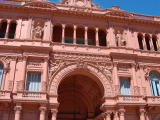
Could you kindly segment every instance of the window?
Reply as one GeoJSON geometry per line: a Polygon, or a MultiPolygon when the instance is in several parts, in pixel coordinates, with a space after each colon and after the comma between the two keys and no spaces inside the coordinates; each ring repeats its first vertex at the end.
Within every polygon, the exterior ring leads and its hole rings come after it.
{"type": "Polygon", "coordinates": [[[160,83],[158,74],[157,74],[154,72],[150,72],[149,74],[150,78],[150,82],[151,90],[153,96],[160,96],[160,83]]]}
{"type": "Polygon", "coordinates": [[[0,32],[0,38],[5,38],[5,34],[7,26],[7,22],[3,22],[1,25],[0,32]]]}
{"type": "Polygon", "coordinates": [[[4,67],[2,63],[0,63],[0,88],[1,90],[1,86],[3,77],[3,67],[4,67]]]}
{"type": "Polygon", "coordinates": [[[16,23],[11,23],[10,27],[9,32],[8,38],[10,39],[14,39],[15,35],[16,27],[16,23]]]}
{"type": "Polygon", "coordinates": [[[120,83],[121,95],[131,95],[130,90],[130,80],[127,78],[120,78],[120,83]]]}
{"type": "Polygon", "coordinates": [[[41,74],[37,73],[28,73],[27,80],[26,89],[27,91],[31,91],[40,92],[41,84],[41,74]]]}
{"type": "Polygon", "coordinates": [[[154,37],[152,37],[153,47],[154,45],[154,50],[157,51],[157,47],[156,38],[154,37]]]}
{"type": "Polygon", "coordinates": [[[138,36],[139,47],[142,51],[143,49],[142,38],[139,34],[138,36]]]}
{"type": "Polygon", "coordinates": [[[147,36],[145,36],[146,46],[147,46],[147,50],[151,50],[150,49],[149,37],[147,36]]]}

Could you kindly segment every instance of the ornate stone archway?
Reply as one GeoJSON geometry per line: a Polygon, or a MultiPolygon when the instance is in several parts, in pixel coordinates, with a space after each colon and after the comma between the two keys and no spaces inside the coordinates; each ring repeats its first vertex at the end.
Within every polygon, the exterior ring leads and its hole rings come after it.
{"type": "Polygon", "coordinates": [[[55,60],[57,61],[49,61],[51,62],[50,73],[50,78],[48,90],[50,94],[58,95],[57,94],[58,87],[63,78],[69,74],[76,71],[79,71],[83,74],[90,74],[96,78],[98,79],[99,84],[101,84],[103,91],[103,95],[106,96],[112,96],[114,95],[113,90],[111,77],[106,74],[102,69],[98,69],[101,68],[97,66],[97,64],[85,62],[83,61],[82,60],[73,62],[69,61],[55,60]]]}

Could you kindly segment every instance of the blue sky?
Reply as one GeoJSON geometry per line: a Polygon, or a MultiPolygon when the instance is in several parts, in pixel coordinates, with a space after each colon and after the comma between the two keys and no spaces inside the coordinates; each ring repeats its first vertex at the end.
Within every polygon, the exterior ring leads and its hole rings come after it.
{"type": "MultiPolygon", "coordinates": [[[[160,16],[160,0],[91,0],[95,3],[101,6],[102,9],[109,8],[111,8],[113,4],[114,5],[121,6],[119,7],[123,10],[125,10],[129,12],[133,12],[135,13],[149,15],[160,16]]],[[[58,4],[59,0],[48,0],[53,2],[57,4],[58,4]]]]}

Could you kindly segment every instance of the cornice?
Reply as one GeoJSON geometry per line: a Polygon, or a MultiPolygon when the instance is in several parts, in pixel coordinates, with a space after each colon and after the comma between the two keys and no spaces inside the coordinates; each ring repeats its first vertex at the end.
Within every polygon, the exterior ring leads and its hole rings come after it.
{"type": "MultiPolygon", "coordinates": [[[[56,6],[59,6],[57,5],[53,5],[56,7],[54,9],[48,8],[27,6],[21,5],[4,4],[0,4],[0,8],[6,11],[6,10],[10,11],[12,8],[12,11],[18,12],[20,11],[25,13],[25,12],[29,13],[27,12],[37,13],[41,12],[41,14],[45,14],[47,13],[49,15],[54,15],[60,16],[58,15],[63,15],[63,17],[72,17],[76,18],[97,20],[104,21],[110,21],[110,20],[114,22],[125,22],[135,24],[147,25],[156,26],[160,26],[160,22],[159,21],[155,21],[146,19],[139,19],[132,17],[133,13],[132,14],[132,16],[129,12],[121,10],[118,11],[110,9],[105,9],[109,12],[104,12],[104,14],[98,14],[87,12],[77,11],[67,10],[57,9],[56,6]],[[113,13],[113,15],[108,15],[108,13],[113,13]],[[130,17],[128,16],[127,18],[127,15],[130,15],[130,17]]],[[[153,16],[148,16],[149,17],[155,17],[153,16]]],[[[144,16],[144,17],[148,17],[146,16],[144,16]]],[[[93,8],[92,10],[94,10],[93,8]]],[[[42,3],[43,5],[43,2],[42,3]]]]}

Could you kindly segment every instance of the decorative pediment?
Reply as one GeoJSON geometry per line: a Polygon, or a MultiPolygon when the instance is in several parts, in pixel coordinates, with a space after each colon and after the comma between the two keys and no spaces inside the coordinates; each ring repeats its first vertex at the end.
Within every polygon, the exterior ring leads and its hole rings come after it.
{"type": "Polygon", "coordinates": [[[23,5],[26,7],[30,7],[41,8],[45,8],[48,9],[46,8],[53,9],[57,10],[57,8],[54,4],[50,3],[42,2],[37,1],[39,2],[35,1],[37,2],[30,2],[23,5]]]}
{"type": "Polygon", "coordinates": [[[135,18],[133,16],[128,13],[126,13],[119,11],[114,11],[106,13],[106,16],[110,16],[119,17],[124,17],[127,18],[125,17],[130,18],[135,18]]]}

